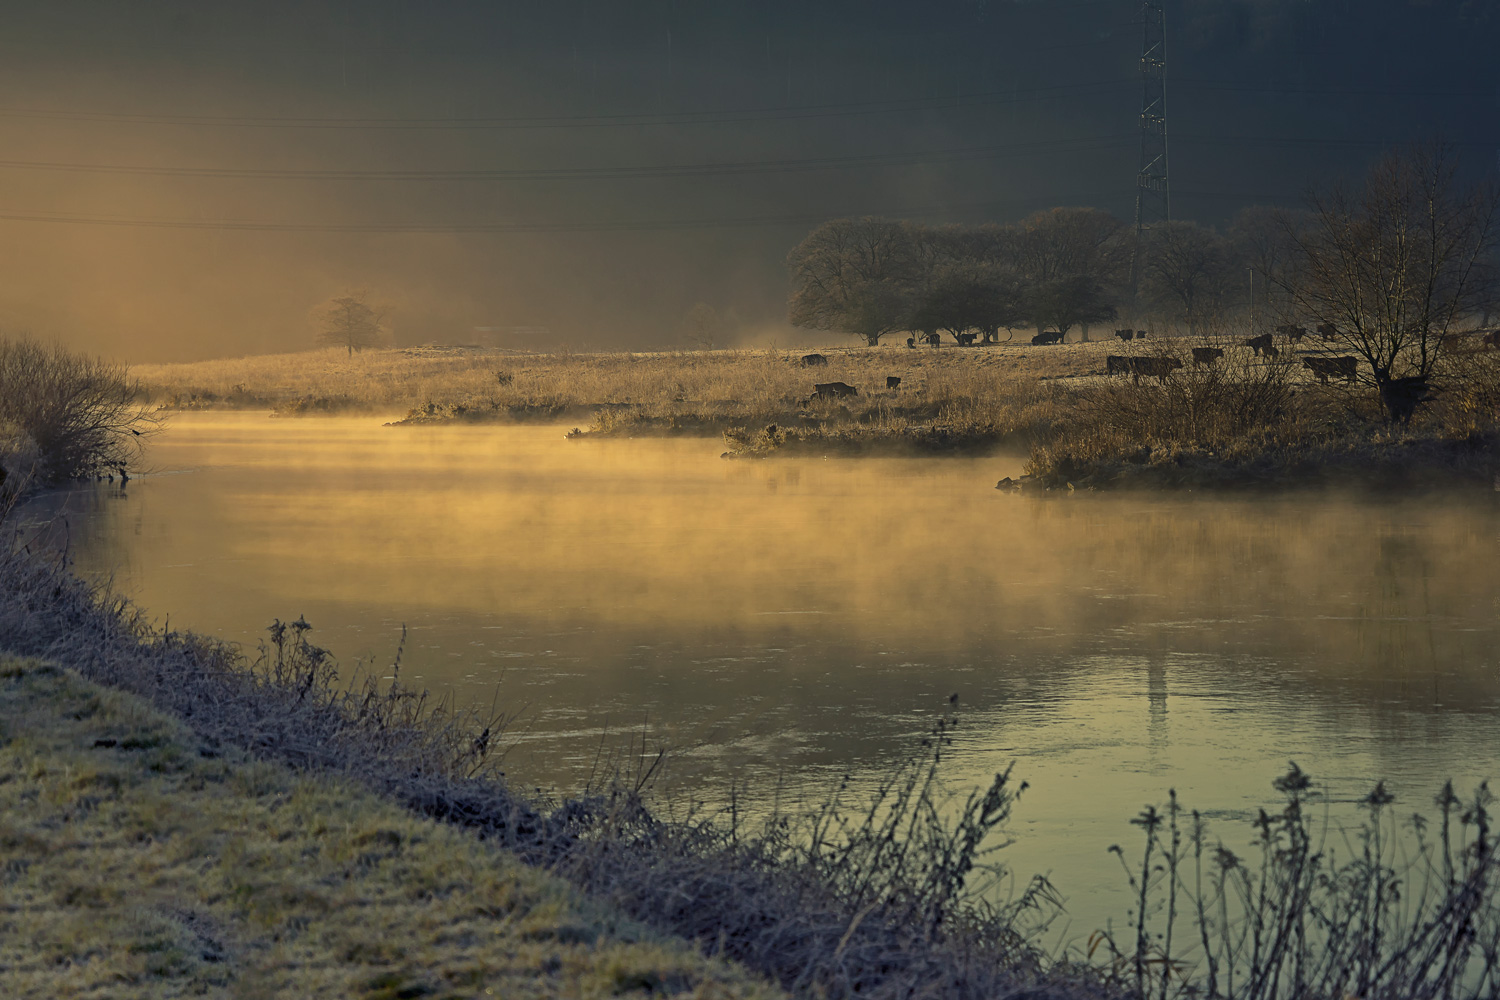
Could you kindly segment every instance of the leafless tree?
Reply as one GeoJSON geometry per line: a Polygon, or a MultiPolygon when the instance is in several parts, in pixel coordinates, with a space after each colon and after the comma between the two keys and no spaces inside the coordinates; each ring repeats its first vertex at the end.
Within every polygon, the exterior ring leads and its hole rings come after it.
{"type": "Polygon", "coordinates": [[[369,292],[362,290],[351,290],[325,303],[316,310],[319,327],[319,339],[321,343],[346,347],[349,354],[380,344],[386,331],[387,308],[371,304],[369,292]]]}
{"type": "Polygon", "coordinates": [[[912,285],[917,273],[910,227],[900,222],[870,218],[833,220],[816,228],[787,257],[794,285],[789,304],[790,321],[797,326],[852,334],[865,338],[867,345],[876,346],[882,336],[908,328],[912,285]]]}
{"type": "Polygon", "coordinates": [[[0,338],[0,470],[9,465],[11,475],[33,474],[41,482],[59,482],[125,467],[139,455],[140,442],[158,423],[124,366],[23,339],[0,338]]]}
{"type": "Polygon", "coordinates": [[[1191,222],[1175,220],[1152,228],[1145,244],[1141,267],[1142,293],[1148,299],[1175,312],[1187,324],[1189,334],[1204,333],[1210,320],[1222,310],[1230,293],[1232,269],[1228,242],[1212,229],[1191,222]]]}
{"type": "Polygon", "coordinates": [[[1407,419],[1426,391],[1438,359],[1441,338],[1466,326],[1495,301],[1494,261],[1500,191],[1493,182],[1462,183],[1457,177],[1457,159],[1449,146],[1437,144],[1382,156],[1357,189],[1340,185],[1310,196],[1311,226],[1288,233],[1302,261],[1296,300],[1304,313],[1336,327],[1346,348],[1364,360],[1390,419],[1407,419]]]}

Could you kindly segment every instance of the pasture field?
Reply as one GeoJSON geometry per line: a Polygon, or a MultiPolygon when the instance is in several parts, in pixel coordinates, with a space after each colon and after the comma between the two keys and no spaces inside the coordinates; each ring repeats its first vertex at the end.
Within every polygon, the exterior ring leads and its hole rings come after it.
{"type": "Polygon", "coordinates": [[[388,414],[401,423],[543,421],[576,424],[570,436],[723,435],[732,457],[808,454],[858,455],[1029,452],[1035,482],[1048,486],[1238,486],[1353,478],[1402,485],[1452,479],[1487,483],[1496,471],[1486,456],[1500,420],[1500,350],[1460,356],[1440,372],[1438,393],[1408,426],[1384,422],[1373,388],[1366,381],[1322,380],[1305,362],[1339,354],[1312,340],[1282,346],[1275,362],[1243,346],[1237,336],[1198,340],[1159,338],[1127,344],[1097,335],[1093,342],[1034,347],[1026,340],[976,347],[835,346],[818,349],[826,364],[803,366],[804,351],[767,350],[540,355],[461,347],[416,347],[348,353],[336,350],[137,368],[134,372],[151,402],[166,409],[263,408],[282,416],[355,412],[388,414]],[[1107,358],[1119,354],[1183,360],[1162,379],[1108,374],[1107,358]],[[813,387],[830,381],[853,385],[859,395],[818,398],[813,387]],[[1193,364],[1193,347],[1218,346],[1225,354],[1213,364],[1193,364]]]}
{"type": "Polygon", "coordinates": [[[182,996],[527,997],[645,995],[764,999],[783,995],[729,963],[706,958],[687,943],[647,929],[507,853],[343,782],[296,772],[229,747],[211,747],[178,722],[131,695],[99,687],[66,670],[36,661],[0,657],[0,841],[6,863],[0,873],[0,994],[12,998],[78,996],[161,998],[182,996]]]}

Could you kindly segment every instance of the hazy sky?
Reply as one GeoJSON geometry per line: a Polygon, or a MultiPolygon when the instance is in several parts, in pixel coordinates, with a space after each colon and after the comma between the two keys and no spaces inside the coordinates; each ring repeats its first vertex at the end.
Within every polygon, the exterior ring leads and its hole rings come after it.
{"type": "MultiPolygon", "coordinates": [[[[364,287],[390,306],[398,343],[467,342],[476,327],[547,327],[559,347],[648,347],[682,342],[683,315],[700,300],[739,318],[748,334],[784,321],[786,252],[818,221],[850,213],[937,221],[1008,221],[1052,204],[1092,205],[1131,216],[1137,151],[1139,4],[1136,0],[944,0],[922,3],[492,2],[60,3],[5,3],[0,45],[0,330],[28,332],[128,360],[182,359],[300,348],[312,342],[311,308],[348,287],[364,287]]],[[[1500,163],[1500,88],[1493,71],[1500,19],[1492,0],[1168,0],[1168,107],[1174,216],[1219,223],[1247,203],[1298,201],[1307,186],[1358,173],[1383,146],[1440,135],[1459,144],[1472,170],[1500,163]]]]}

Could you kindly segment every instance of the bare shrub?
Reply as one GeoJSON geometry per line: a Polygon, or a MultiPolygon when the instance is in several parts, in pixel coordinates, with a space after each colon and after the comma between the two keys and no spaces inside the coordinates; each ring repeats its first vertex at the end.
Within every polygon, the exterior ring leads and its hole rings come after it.
{"type": "Polygon", "coordinates": [[[40,481],[56,483],[127,465],[137,456],[139,439],[157,425],[123,366],[23,339],[0,338],[0,444],[12,457],[30,453],[32,470],[40,481]]]}

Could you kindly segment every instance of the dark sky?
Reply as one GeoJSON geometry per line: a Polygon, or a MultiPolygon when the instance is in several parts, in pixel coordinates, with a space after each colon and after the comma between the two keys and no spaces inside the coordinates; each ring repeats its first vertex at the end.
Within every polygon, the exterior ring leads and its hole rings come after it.
{"type": "MultiPolygon", "coordinates": [[[[952,0],[923,3],[394,3],[59,2],[4,5],[0,44],[0,325],[128,360],[181,359],[300,348],[312,341],[311,308],[350,286],[389,304],[398,342],[466,342],[476,327],[546,327],[557,346],[645,348],[680,343],[686,310],[704,301],[762,340],[784,321],[786,251],[821,219],[870,213],[932,221],[1010,221],[1049,205],[1092,205],[1131,217],[1137,151],[1139,4],[1136,0],[952,0]]],[[[1384,146],[1440,136],[1459,144],[1471,170],[1494,170],[1500,155],[1500,83],[1493,68],[1500,23],[1494,0],[1168,0],[1168,107],[1174,216],[1219,224],[1247,203],[1297,202],[1309,186],[1358,174],[1384,146]]]]}

